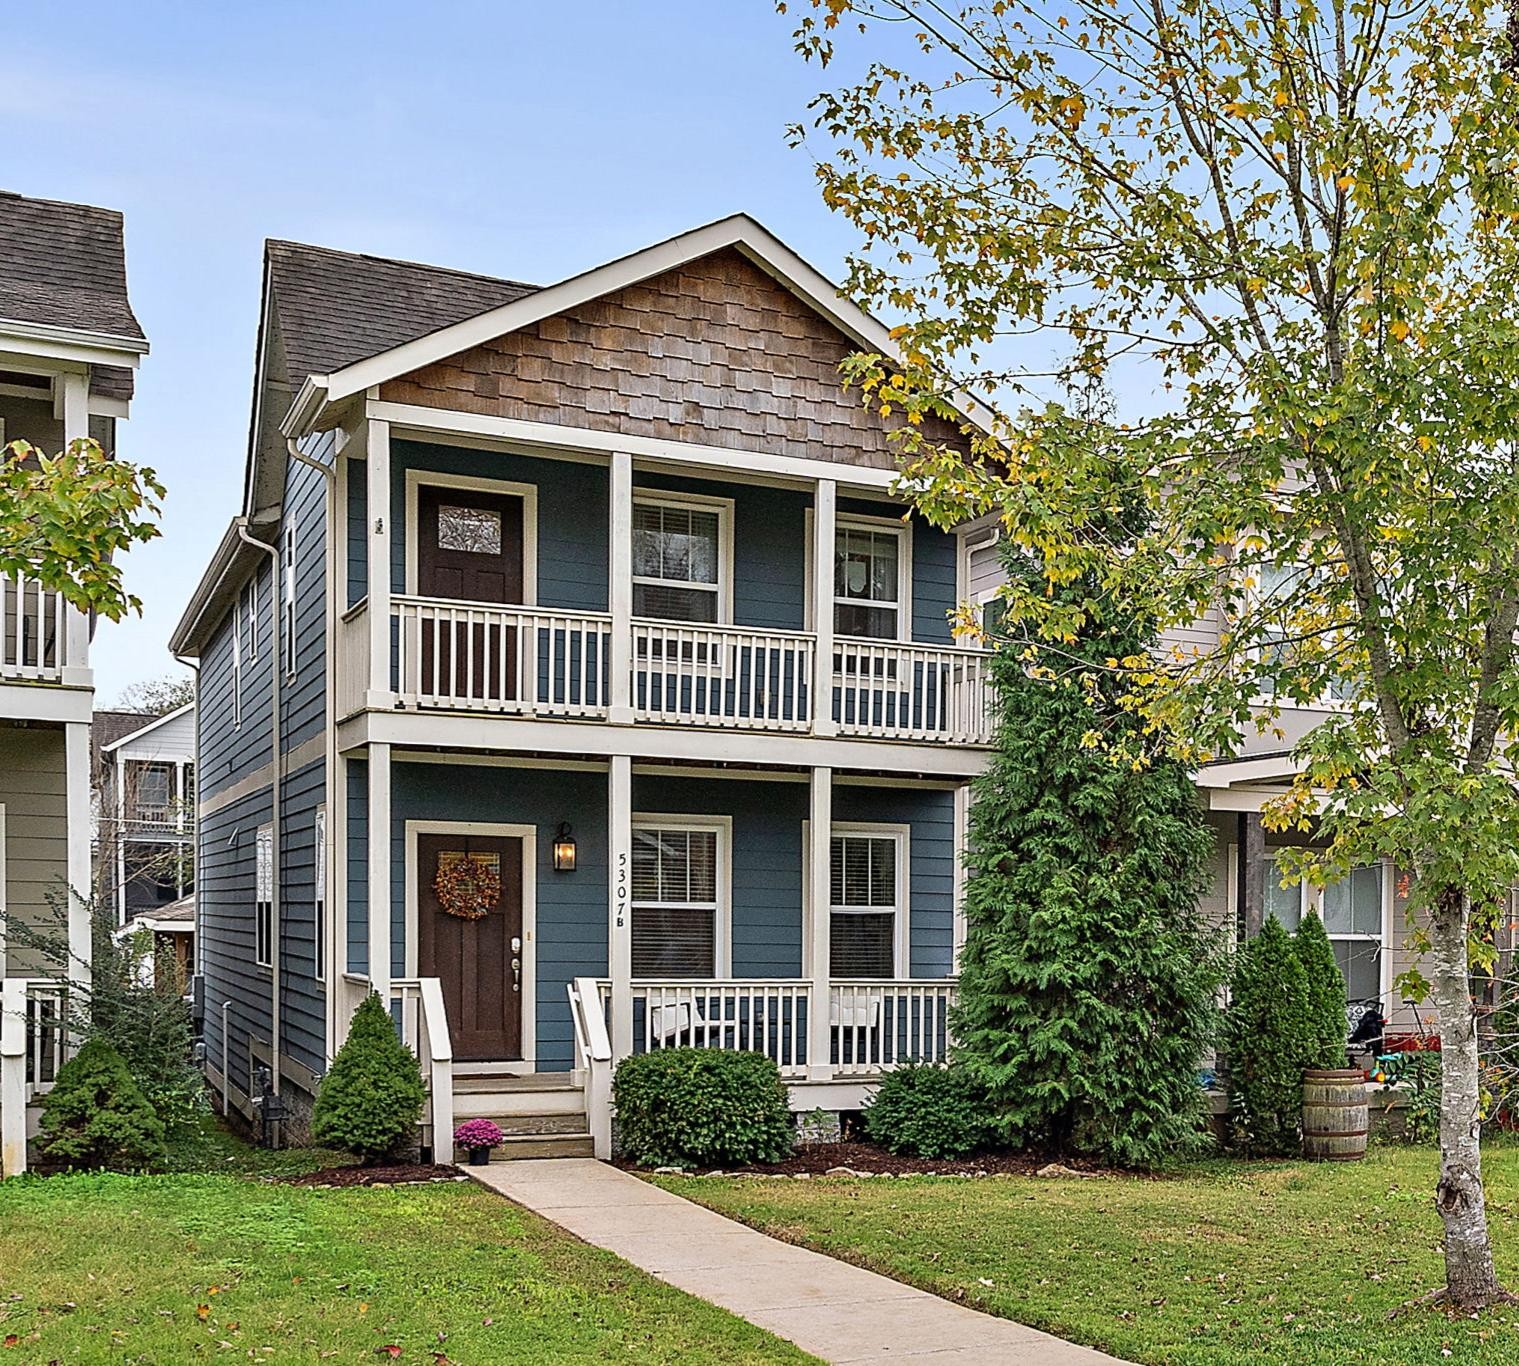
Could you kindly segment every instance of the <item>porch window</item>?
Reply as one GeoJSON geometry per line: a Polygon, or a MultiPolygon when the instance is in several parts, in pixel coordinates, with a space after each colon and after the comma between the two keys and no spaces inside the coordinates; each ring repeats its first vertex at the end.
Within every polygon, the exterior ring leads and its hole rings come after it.
{"type": "Polygon", "coordinates": [[[842,519],[837,530],[834,570],[834,630],[840,636],[892,640],[901,639],[903,529],[865,524],[845,524],[842,519]]]}
{"type": "Polygon", "coordinates": [[[1268,856],[1265,865],[1264,911],[1279,920],[1289,931],[1296,931],[1306,910],[1315,909],[1320,915],[1345,982],[1349,1002],[1380,998],[1383,943],[1384,866],[1370,865],[1353,869],[1348,877],[1318,890],[1300,882],[1283,888],[1274,857],[1268,856]]]}
{"type": "Polygon", "coordinates": [[[637,617],[716,624],[723,617],[724,555],[723,509],[718,506],[663,500],[635,499],[633,514],[632,575],[633,581],[633,613],[637,617]]]}
{"type": "Polygon", "coordinates": [[[891,978],[895,976],[897,928],[899,910],[899,867],[900,841],[892,835],[835,835],[831,840],[830,975],[835,978],[891,978]]]}
{"type": "Polygon", "coordinates": [[[255,962],[257,966],[272,967],[273,939],[273,898],[274,876],[273,835],[272,824],[257,828],[255,845],[255,962]]]}
{"type": "Polygon", "coordinates": [[[719,911],[719,831],[714,828],[635,825],[632,831],[632,976],[709,978],[717,975],[717,926],[719,911]]]}

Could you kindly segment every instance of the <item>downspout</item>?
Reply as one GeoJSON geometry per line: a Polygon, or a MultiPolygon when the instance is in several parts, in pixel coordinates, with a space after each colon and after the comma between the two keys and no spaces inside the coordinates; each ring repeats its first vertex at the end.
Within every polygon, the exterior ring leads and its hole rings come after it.
{"type": "Polygon", "coordinates": [[[195,682],[195,753],[196,797],[195,808],[191,811],[195,880],[193,885],[195,889],[195,969],[197,976],[204,977],[204,945],[200,921],[200,907],[198,871],[200,864],[199,830],[198,809],[199,805],[201,709],[199,705],[200,666],[198,661],[171,651],[171,658],[192,672],[195,682]]]}
{"type": "Polygon", "coordinates": [[[260,541],[248,532],[246,516],[238,519],[238,537],[247,544],[268,554],[271,564],[271,711],[272,728],[271,753],[271,819],[273,872],[271,891],[271,1067],[273,1092],[280,1093],[282,933],[281,803],[284,756],[281,749],[281,673],[283,666],[281,627],[282,610],[276,610],[280,599],[279,551],[276,546],[260,541]]]}

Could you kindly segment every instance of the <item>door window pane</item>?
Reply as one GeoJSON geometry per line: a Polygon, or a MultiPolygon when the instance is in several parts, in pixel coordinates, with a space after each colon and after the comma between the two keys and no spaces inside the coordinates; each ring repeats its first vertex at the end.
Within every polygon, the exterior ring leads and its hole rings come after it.
{"type": "Polygon", "coordinates": [[[437,543],[441,550],[500,556],[502,549],[502,529],[500,512],[494,509],[463,506],[439,505],[437,543]]]}

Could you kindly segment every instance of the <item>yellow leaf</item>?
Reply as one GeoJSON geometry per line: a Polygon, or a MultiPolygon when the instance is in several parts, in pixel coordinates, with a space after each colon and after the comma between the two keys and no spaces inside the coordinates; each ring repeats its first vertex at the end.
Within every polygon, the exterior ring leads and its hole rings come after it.
{"type": "Polygon", "coordinates": [[[1347,174],[1339,177],[1336,181],[1337,188],[1343,192],[1348,192],[1355,186],[1356,182],[1355,177],[1347,174]]]}
{"type": "Polygon", "coordinates": [[[1409,335],[1411,328],[1409,324],[1405,321],[1400,319],[1392,323],[1389,329],[1396,340],[1400,341],[1404,339],[1409,335]]]}

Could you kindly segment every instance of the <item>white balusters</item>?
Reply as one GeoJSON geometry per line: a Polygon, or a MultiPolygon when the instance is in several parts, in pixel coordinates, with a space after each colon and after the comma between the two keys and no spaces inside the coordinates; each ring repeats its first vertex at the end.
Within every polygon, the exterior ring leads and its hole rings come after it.
{"type": "Polygon", "coordinates": [[[58,593],[44,589],[40,582],[32,578],[0,576],[0,677],[38,681],[60,681],[65,667],[74,664],[83,666],[87,661],[69,659],[68,609],[65,599],[58,593]]]}
{"type": "Polygon", "coordinates": [[[636,619],[632,624],[632,696],[635,719],[650,721],[684,721],[707,725],[761,730],[804,731],[809,730],[814,659],[813,640],[808,634],[636,619]]]}

